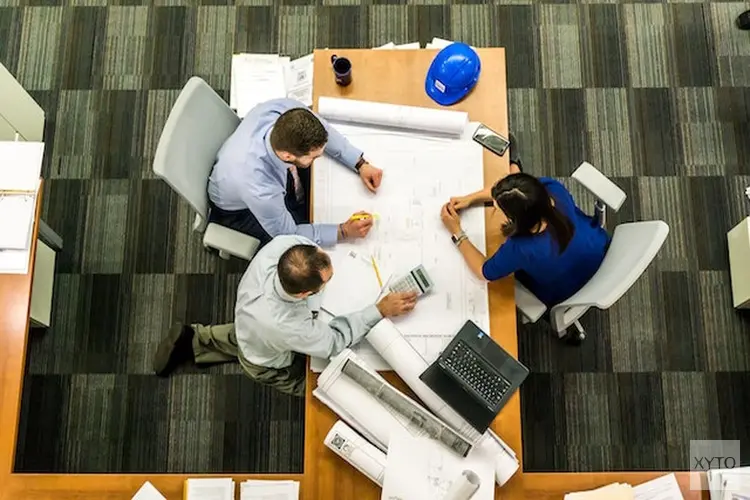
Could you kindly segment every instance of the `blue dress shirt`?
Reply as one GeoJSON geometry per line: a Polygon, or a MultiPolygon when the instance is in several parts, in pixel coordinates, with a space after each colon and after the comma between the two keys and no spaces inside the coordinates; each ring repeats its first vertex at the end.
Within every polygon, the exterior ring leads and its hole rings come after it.
{"type": "MultiPolygon", "coordinates": [[[[284,234],[296,234],[307,238],[322,246],[332,246],[336,243],[338,226],[334,224],[297,224],[287,209],[285,203],[288,164],[278,158],[270,144],[270,133],[277,118],[286,111],[295,108],[305,108],[304,104],[291,99],[274,99],[258,105],[249,111],[236,130],[220,149],[208,183],[208,197],[218,208],[230,211],[249,209],[267,233],[272,237],[284,234]]],[[[363,153],[325,121],[318,117],[328,132],[328,140],[324,152],[356,173],[355,165],[363,153]]]]}

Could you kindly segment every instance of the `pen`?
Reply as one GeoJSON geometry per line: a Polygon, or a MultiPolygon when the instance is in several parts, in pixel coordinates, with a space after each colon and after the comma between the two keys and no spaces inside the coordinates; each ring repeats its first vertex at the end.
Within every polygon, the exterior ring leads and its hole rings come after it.
{"type": "Polygon", "coordinates": [[[371,260],[372,264],[375,271],[376,277],[379,285],[382,290],[383,286],[383,285],[381,277],[379,271],[378,267],[374,258],[372,255],[371,260]]]}

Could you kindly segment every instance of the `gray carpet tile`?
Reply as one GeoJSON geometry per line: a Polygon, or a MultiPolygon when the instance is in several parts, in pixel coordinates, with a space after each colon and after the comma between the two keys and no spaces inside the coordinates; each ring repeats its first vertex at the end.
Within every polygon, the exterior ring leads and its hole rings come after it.
{"type": "Polygon", "coordinates": [[[744,457],[750,456],[750,428],[747,424],[750,379],[750,316],[732,310],[725,232],[749,213],[743,193],[750,180],[750,37],[732,24],[747,2],[595,0],[569,1],[319,0],[0,0],[0,59],[47,112],[43,217],[66,241],[57,263],[53,327],[31,333],[16,466],[19,471],[95,472],[301,472],[304,404],[253,383],[231,363],[202,369],[187,365],[166,381],[150,374],[151,357],[162,335],[173,322],[230,322],[243,262],[224,262],[205,252],[192,229],[191,209],[150,171],[161,129],[182,86],[192,74],[205,78],[224,98],[228,98],[232,52],[279,52],[296,58],[318,47],[344,48],[430,40],[434,35],[479,45],[506,47],[509,115],[528,172],[561,178],[585,210],[592,206],[592,197],[568,177],[583,159],[592,162],[624,188],[629,199],[608,224],[659,218],[670,224],[671,234],[652,266],[622,299],[607,312],[591,311],[582,319],[590,337],[577,349],[556,341],[546,324],[519,325],[520,357],[533,371],[521,390],[525,470],[538,471],[657,470],[688,467],[689,439],[742,439],[744,457]]]}

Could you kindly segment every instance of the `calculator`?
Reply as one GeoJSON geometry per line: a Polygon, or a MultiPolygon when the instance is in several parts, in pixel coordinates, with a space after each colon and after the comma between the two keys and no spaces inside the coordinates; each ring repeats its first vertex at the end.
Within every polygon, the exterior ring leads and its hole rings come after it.
{"type": "Polygon", "coordinates": [[[406,275],[392,283],[389,287],[390,292],[416,292],[418,297],[430,291],[433,287],[433,283],[422,264],[413,269],[406,275]]]}

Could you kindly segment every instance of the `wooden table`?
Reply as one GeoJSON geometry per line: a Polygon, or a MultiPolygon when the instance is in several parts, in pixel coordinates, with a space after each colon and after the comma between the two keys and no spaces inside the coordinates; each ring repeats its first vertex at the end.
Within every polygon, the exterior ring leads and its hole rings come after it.
{"type": "MultiPolygon", "coordinates": [[[[27,275],[0,275],[0,430],[0,500],[128,500],[144,481],[149,480],[170,500],[182,498],[183,474],[13,474],[13,468],[26,350],[32,272],[27,275]]],[[[329,62],[331,51],[315,51],[315,96],[340,96],[401,104],[436,106],[423,92],[423,79],[434,51],[394,51],[336,50],[337,54],[351,57],[354,69],[354,84],[342,90],[334,85],[329,62]]],[[[301,481],[303,500],[379,499],[379,489],[362,475],[325,448],[321,441],[337,418],[309,394],[317,378],[311,375],[308,379],[307,395],[304,474],[254,475],[230,475],[237,481],[248,479],[291,479],[301,481]]],[[[562,499],[564,492],[593,488],[617,481],[637,484],[663,474],[658,472],[636,473],[574,473],[526,474],[520,470],[505,487],[497,490],[497,499],[562,499]]],[[[451,108],[470,112],[471,120],[480,121],[505,134],[508,122],[506,97],[505,54],[503,49],[479,49],[483,67],[480,82],[468,98],[451,108]]],[[[517,354],[517,342],[512,278],[489,285],[492,336],[513,354],[517,354]]],[[[493,429],[521,456],[520,396],[515,395],[493,424],[493,429]]],[[[485,152],[485,183],[491,182],[507,169],[507,161],[485,152]]],[[[501,241],[497,224],[487,218],[487,247],[492,252],[501,241]]],[[[701,497],[700,493],[687,490],[687,473],[679,473],[686,499],[695,500],[701,497]]],[[[403,389],[403,383],[391,373],[385,377],[403,389]]],[[[227,477],[227,475],[213,475],[204,477],[227,477]]]]}

